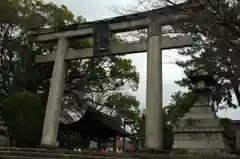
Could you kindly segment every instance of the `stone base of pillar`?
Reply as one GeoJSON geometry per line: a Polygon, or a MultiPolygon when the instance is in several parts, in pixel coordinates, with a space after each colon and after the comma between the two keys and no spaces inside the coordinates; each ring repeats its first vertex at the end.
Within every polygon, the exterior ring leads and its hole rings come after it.
{"type": "Polygon", "coordinates": [[[215,111],[213,111],[211,107],[206,105],[207,106],[195,106],[191,108],[190,109],[189,113],[186,114],[182,121],[181,120],[178,127],[174,129],[174,136],[173,149],[177,149],[189,152],[196,153],[201,153],[201,152],[205,153],[209,152],[213,153],[214,151],[217,152],[228,152],[230,151],[230,147],[228,139],[228,135],[224,133],[224,128],[220,125],[219,120],[215,113],[215,111]]]}

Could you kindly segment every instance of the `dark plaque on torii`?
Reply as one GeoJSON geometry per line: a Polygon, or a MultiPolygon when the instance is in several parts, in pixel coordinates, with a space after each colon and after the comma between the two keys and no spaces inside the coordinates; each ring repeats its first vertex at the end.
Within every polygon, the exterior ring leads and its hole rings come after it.
{"type": "Polygon", "coordinates": [[[93,49],[94,53],[94,56],[101,56],[105,54],[111,50],[111,31],[109,27],[109,21],[107,20],[101,20],[103,21],[98,21],[93,24],[93,35],[94,45],[93,49]]]}

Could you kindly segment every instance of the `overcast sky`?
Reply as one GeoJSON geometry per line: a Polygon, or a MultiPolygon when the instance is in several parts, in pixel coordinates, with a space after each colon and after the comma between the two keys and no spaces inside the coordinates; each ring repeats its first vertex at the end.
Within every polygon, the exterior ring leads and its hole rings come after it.
{"type": "MultiPolygon", "coordinates": [[[[111,17],[117,16],[118,15],[110,10],[111,6],[125,7],[129,7],[137,5],[137,0],[46,0],[58,4],[58,5],[63,4],[67,6],[76,16],[80,15],[84,17],[89,21],[98,20],[111,17]]],[[[176,59],[181,58],[177,56],[177,50],[167,50],[163,52],[163,105],[167,105],[170,99],[171,94],[179,90],[184,90],[173,82],[182,78],[183,76],[183,71],[177,66],[171,63],[176,59]]],[[[133,93],[141,103],[141,107],[145,107],[146,99],[146,53],[142,53],[138,54],[132,54],[125,57],[132,59],[133,64],[136,66],[137,70],[140,74],[140,83],[138,91],[133,93]]],[[[218,113],[222,116],[229,117],[233,119],[239,119],[238,114],[240,114],[240,110],[225,110],[218,113]]]]}

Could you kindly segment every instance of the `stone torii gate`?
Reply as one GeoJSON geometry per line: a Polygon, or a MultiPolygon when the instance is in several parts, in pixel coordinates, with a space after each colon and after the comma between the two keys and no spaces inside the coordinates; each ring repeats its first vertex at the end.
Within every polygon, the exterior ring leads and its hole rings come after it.
{"type": "Polygon", "coordinates": [[[54,66],[52,76],[44,123],[42,136],[41,145],[47,147],[55,147],[59,124],[62,99],[64,89],[65,79],[66,60],[71,60],[75,59],[88,58],[96,56],[102,56],[128,54],[143,52],[147,52],[147,91],[146,105],[147,109],[146,116],[146,120],[145,147],[151,149],[162,149],[162,49],[168,49],[184,47],[188,46],[192,44],[192,38],[189,36],[185,36],[172,38],[168,37],[162,37],[161,26],[189,21],[192,18],[184,11],[197,12],[206,3],[201,1],[195,2],[190,2],[184,3],[174,6],[167,7],[145,12],[127,15],[101,21],[90,22],[76,25],[67,26],[58,30],[55,28],[36,30],[32,30],[32,35],[36,37],[36,41],[39,42],[58,41],[56,52],[49,55],[37,56],[35,62],[36,63],[54,62],[54,66]],[[148,40],[135,43],[117,43],[109,39],[110,33],[117,33],[148,28],[148,40]],[[78,38],[80,37],[93,37],[95,42],[95,47],[81,50],[73,50],[69,49],[68,38],[78,38]],[[104,33],[98,28],[104,28],[105,32],[104,33]]]}

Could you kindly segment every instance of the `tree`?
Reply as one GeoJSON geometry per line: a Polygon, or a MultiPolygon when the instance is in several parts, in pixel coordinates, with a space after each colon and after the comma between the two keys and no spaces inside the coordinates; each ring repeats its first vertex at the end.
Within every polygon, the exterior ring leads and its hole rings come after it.
{"type": "Polygon", "coordinates": [[[29,29],[34,28],[38,28],[48,26],[56,26],[62,24],[66,21],[69,23],[74,23],[73,14],[64,6],[58,7],[51,3],[45,3],[40,0],[33,0],[29,1],[23,0],[2,0],[0,5],[2,6],[1,13],[3,15],[8,15],[0,18],[0,33],[1,47],[0,51],[1,71],[1,93],[8,95],[20,91],[24,91],[28,90],[33,92],[37,92],[37,88],[40,78],[32,62],[36,54],[42,53],[52,50],[53,44],[49,45],[38,45],[33,43],[32,39],[29,34],[29,29]],[[31,74],[31,76],[27,76],[27,74],[31,74]]]}
{"type": "Polygon", "coordinates": [[[7,127],[8,127],[8,131],[11,135],[12,140],[16,141],[16,146],[25,147],[34,147],[40,143],[42,128],[45,112],[45,108],[41,101],[41,100],[37,95],[27,92],[23,92],[21,93],[17,93],[13,95],[12,95],[1,102],[1,109],[0,114],[3,120],[6,121],[7,127]]]}
{"type": "Polygon", "coordinates": [[[78,60],[73,62],[72,69],[70,69],[68,74],[67,79],[68,88],[78,90],[83,94],[84,100],[92,103],[95,107],[99,105],[104,105],[105,102],[108,96],[117,93],[123,89],[130,86],[134,90],[138,89],[139,76],[136,70],[135,66],[133,66],[131,60],[125,59],[119,56],[120,57],[107,57],[97,58],[89,60],[78,60]]]}
{"type": "Polygon", "coordinates": [[[113,115],[114,112],[120,119],[125,126],[130,128],[132,134],[134,135],[139,130],[140,126],[141,115],[141,111],[139,107],[140,102],[136,100],[135,96],[134,96],[127,94],[121,93],[117,93],[108,97],[105,104],[106,105],[110,108],[111,112],[109,112],[109,115],[113,115]]]}

